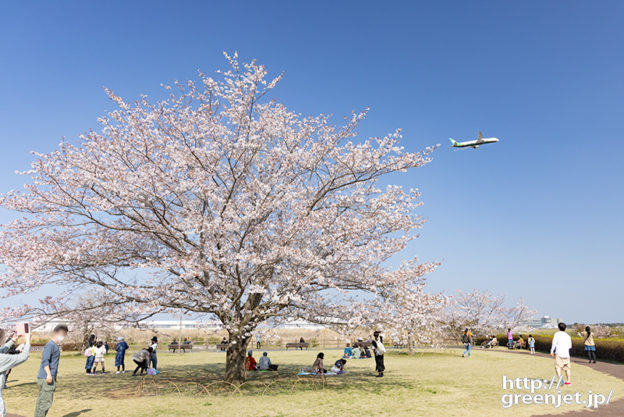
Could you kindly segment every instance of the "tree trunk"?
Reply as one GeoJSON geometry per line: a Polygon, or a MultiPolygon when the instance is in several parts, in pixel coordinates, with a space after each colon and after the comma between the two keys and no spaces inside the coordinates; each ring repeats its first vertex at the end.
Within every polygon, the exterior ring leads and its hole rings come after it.
{"type": "Polygon", "coordinates": [[[226,353],[226,365],[225,380],[233,383],[245,381],[245,371],[244,367],[247,349],[250,339],[236,335],[230,333],[230,341],[226,353]]]}
{"type": "Polygon", "coordinates": [[[408,351],[409,355],[413,355],[414,353],[414,342],[412,336],[408,337],[408,351]]]}

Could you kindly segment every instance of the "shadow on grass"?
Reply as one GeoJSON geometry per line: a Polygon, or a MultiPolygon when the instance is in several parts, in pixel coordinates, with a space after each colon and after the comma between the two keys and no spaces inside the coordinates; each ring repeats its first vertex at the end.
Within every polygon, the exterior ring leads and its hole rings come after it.
{"type": "MultiPolygon", "coordinates": [[[[230,384],[223,380],[225,368],[223,363],[215,364],[170,365],[162,369],[160,374],[155,376],[132,376],[132,371],[118,375],[112,373],[94,376],[78,373],[59,379],[56,396],[70,398],[79,393],[82,400],[99,399],[103,397],[114,399],[134,398],[143,396],[172,395],[186,396],[190,395],[215,396],[264,396],[323,390],[337,391],[345,394],[354,393],[368,393],[372,395],[382,395],[398,387],[419,390],[424,389],[418,381],[409,381],[391,373],[382,378],[375,378],[372,359],[368,369],[352,368],[347,363],[346,374],[338,376],[297,376],[300,366],[290,364],[280,365],[279,372],[265,371],[247,372],[247,381],[241,384],[230,384]]],[[[27,397],[37,397],[37,385],[33,382],[26,382],[14,386],[17,395],[27,397]]],[[[88,411],[82,410],[64,416],[78,416],[88,411]]]]}
{"type": "Polygon", "coordinates": [[[64,415],[63,417],[77,417],[84,413],[91,411],[91,409],[83,409],[83,410],[72,412],[64,415]]]}

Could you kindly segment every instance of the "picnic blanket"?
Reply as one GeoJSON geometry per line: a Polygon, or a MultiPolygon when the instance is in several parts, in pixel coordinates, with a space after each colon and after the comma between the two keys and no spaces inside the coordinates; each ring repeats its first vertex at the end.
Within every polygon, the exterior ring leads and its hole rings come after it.
{"type": "Polygon", "coordinates": [[[341,375],[338,373],[329,371],[326,373],[325,374],[308,371],[306,371],[303,369],[301,369],[297,375],[300,376],[309,376],[307,375],[314,376],[322,376],[320,375],[329,376],[334,376],[341,375]]]}

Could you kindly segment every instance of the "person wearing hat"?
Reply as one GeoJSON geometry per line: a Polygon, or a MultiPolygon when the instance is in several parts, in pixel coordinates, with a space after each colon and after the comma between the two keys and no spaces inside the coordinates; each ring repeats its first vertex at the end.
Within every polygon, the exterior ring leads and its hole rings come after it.
{"type": "Polygon", "coordinates": [[[117,370],[116,374],[125,373],[125,353],[129,346],[125,341],[123,337],[119,335],[115,351],[116,349],[115,364],[117,370]]]}

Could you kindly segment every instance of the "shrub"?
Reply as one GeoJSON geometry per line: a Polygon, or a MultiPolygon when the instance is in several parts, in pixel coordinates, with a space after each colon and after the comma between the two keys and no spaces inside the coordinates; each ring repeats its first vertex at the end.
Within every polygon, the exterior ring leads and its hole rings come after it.
{"type": "MultiPolygon", "coordinates": [[[[609,360],[613,361],[624,362],[624,341],[620,339],[595,339],[597,357],[604,360],[609,360]]],[[[552,336],[534,335],[535,343],[535,350],[542,352],[549,353],[552,345],[552,336]]],[[[584,339],[579,337],[572,337],[572,348],[570,351],[571,356],[578,357],[586,357],[587,353],[584,349],[584,339]]],[[[506,346],[507,342],[507,338],[506,334],[496,335],[500,346],[506,346]]],[[[523,334],[528,347],[528,334],[523,334]]],[[[480,338],[479,345],[485,338],[480,338]]]]}

